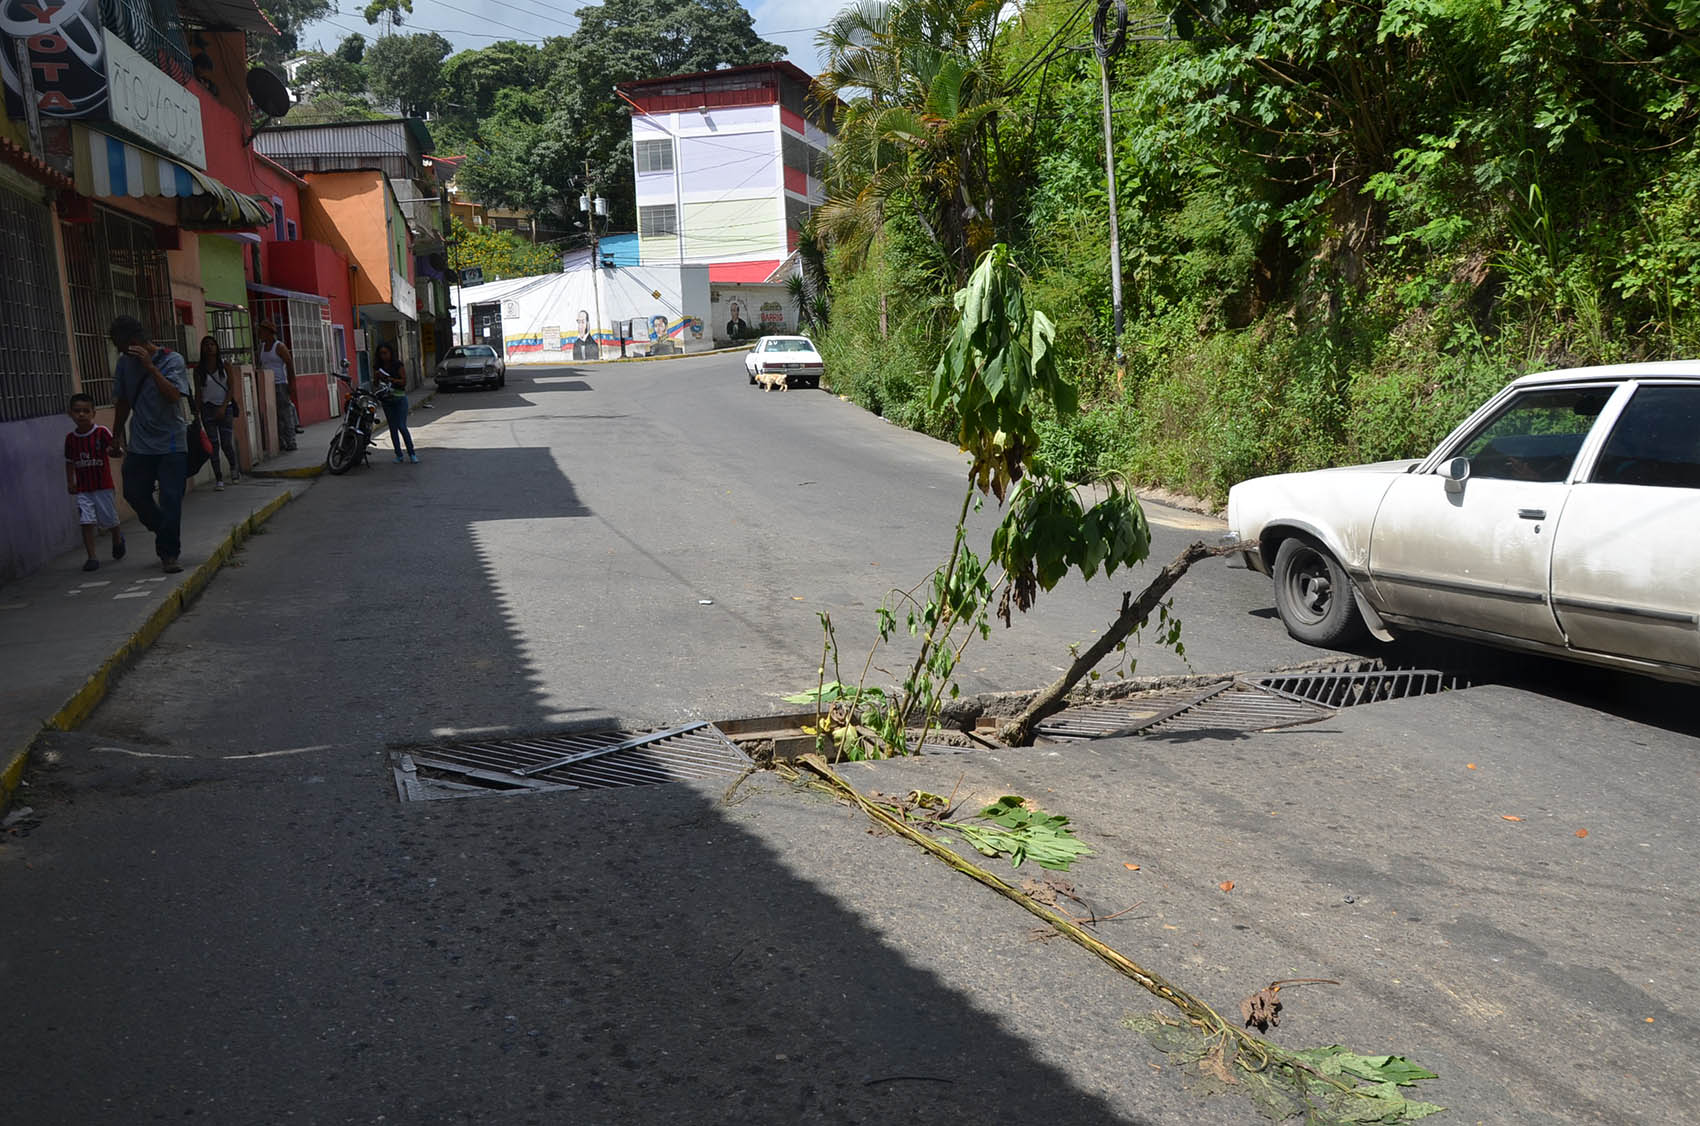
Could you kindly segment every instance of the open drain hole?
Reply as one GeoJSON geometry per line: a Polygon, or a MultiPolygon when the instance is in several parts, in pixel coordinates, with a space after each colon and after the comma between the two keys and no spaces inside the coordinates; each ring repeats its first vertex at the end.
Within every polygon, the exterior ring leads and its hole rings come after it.
{"type": "Polygon", "coordinates": [[[599,789],[652,785],[691,779],[732,779],[753,766],[752,760],[711,723],[702,722],[661,731],[638,733],[620,730],[582,732],[517,739],[485,740],[422,747],[392,753],[392,769],[399,798],[404,801],[507,795],[525,792],[599,789]]]}

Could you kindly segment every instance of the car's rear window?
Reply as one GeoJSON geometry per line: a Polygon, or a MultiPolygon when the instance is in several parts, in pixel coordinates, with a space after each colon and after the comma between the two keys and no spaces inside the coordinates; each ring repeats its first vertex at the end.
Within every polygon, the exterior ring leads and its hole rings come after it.
{"type": "Polygon", "coordinates": [[[768,341],[765,351],[771,352],[811,352],[815,350],[811,342],[805,339],[773,339],[768,341]]]}

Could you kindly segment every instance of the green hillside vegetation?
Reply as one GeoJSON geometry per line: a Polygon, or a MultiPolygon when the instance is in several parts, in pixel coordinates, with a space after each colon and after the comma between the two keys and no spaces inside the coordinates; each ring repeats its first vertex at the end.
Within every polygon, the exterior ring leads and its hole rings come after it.
{"type": "Polygon", "coordinates": [[[822,344],[837,389],[897,422],[947,436],[953,420],[929,416],[925,394],[953,315],[949,295],[992,242],[1010,243],[1034,304],[1055,318],[1064,365],[1081,390],[1082,412],[1044,426],[1044,457],[1078,479],[1112,471],[1219,500],[1233,482],[1256,474],[1419,454],[1507,379],[1544,367],[1693,356],[1700,341],[1700,157],[1693,137],[1700,89],[1700,1],[1602,3],[1595,0],[1303,0],[1282,4],[1213,2],[1134,11],[1128,48],[1113,61],[1112,86],[1126,317],[1123,368],[1115,363],[1098,66],[1089,49],[1094,0],[1039,0],[1000,25],[993,0],[914,0],[851,6],[821,35],[831,57],[822,83],[848,101],[815,234],[823,247],[832,314],[822,344]]]}

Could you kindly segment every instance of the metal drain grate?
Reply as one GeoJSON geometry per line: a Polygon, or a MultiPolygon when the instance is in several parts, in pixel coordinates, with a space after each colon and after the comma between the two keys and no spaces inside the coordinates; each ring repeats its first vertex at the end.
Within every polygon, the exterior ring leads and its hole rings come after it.
{"type": "Polygon", "coordinates": [[[1288,673],[1268,673],[1221,681],[1209,686],[1065,709],[1038,725],[1035,732],[1052,743],[1104,738],[1166,735],[1212,731],[1250,733],[1322,720],[1341,708],[1470,687],[1469,679],[1433,669],[1383,669],[1366,666],[1369,662],[1351,662],[1343,666],[1288,673]]]}
{"type": "Polygon", "coordinates": [[[1289,698],[1339,708],[1435,693],[1469,687],[1471,681],[1461,676],[1430,669],[1397,669],[1371,671],[1270,673],[1245,678],[1249,683],[1289,698]]]}
{"type": "Polygon", "coordinates": [[[1228,689],[1232,682],[1224,681],[1202,687],[1196,686],[1120,700],[1088,704],[1064,709],[1035,726],[1035,734],[1057,742],[1137,735],[1154,725],[1181,713],[1228,689]]]}
{"type": "Polygon", "coordinates": [[[395,754],[394,774],[399,796],[405,801],[496,795],[543,790],[598,789],[650,785],[689,779],[731,779],[754,765],[748,756],[712,724],[704,722],[651,733],[603,731],[450,744],[395,754]]]}
{"type": "Polygon", "coordinates": [[[1332,709],[1276,694],[1237,679],[1224,690],[1213,694],[1198,704],[1143,728],[1139,733],[1144,736],[1167,736],[1185,733],[1249,733],[1314,722],[1332,714],[1332,709]]]}

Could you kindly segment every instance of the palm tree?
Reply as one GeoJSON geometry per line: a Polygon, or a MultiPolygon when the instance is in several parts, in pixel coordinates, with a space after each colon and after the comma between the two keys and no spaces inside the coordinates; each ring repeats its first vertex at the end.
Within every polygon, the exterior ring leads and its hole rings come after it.
{"type": "Polygon", "coordinates": [[[891,212],[901,208],[914,216],[950,264],[959,287],[984,249],[995,240],[999,220],[993,173],[999,146],[999,117],[1006,94],[994,53],[1001,4],[995,0],[864,0],[842,11],[817,37],[828,58],[818,81],[823,98],[842,98],[837,141],[828,164],[827,200],[815,216],[819,233],[856,261],[864,255],[891,212]]]}

